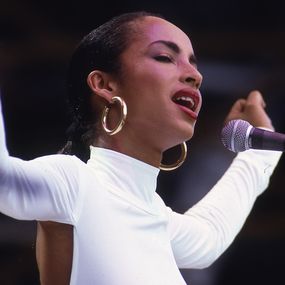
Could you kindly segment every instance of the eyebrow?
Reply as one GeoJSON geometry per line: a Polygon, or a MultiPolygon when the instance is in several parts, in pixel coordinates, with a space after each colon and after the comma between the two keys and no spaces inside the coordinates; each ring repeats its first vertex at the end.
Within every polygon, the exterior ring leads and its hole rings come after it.
{"type": "MultiPolygon", "coordinates": [[[[174,53],[179,54],[181,53],[181,48],[175,43],[171,41],[159,40],[153,42],[149,45],[151,46],[151,45],[159,43],[164,45],[173,51],[174,53]]],[[[189,57],[189,62],[192,64],[197,65],[197,59],[195,55],[193,54],[192,53],[189,57]]]]}

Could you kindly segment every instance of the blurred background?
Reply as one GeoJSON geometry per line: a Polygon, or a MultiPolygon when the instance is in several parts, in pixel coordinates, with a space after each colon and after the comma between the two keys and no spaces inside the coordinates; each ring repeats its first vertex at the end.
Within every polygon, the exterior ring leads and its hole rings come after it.
{"type": "MultiPolygon", "coordinates": [[[[55,153],[65,142],[65,132],[68,122],[64,84],[67,65],[71,54],[76,45],[84,35],[113,16],[125,12],[144,10],[159,13],[183,29],[191,38],[198,61],[198,67],[204,77],[202,89],[203,105],[193,139],[188,144],[189,154],[187,160],[181,168],[171,173],[161,173],[159,177],[158,191],[168,205],[178,212],[183,212],[202,198],[221,176],[235,155],[224,148],[220,141],[220,133],[224,118],[233,102],[238,98],[247,96],[250,90],[259,89],[263,94],[267,103],[267,110],[273,121],[277,132],[285,132],[284,98],[285,84],[285,1],[222,0],[218,1],[202,0],[172,1],[168,0],[152,1],[104,1],[72,0],[66,1],[0,0],[0,85],[7,137],[7,143],[10,154],[25,159],[31,159],[41,155],[55,153]]],[[[199,270],[181,270],[186,282],[193,285],[221,285],[284,284],[283,272],[285,249],[285,215],[284,158],[279,165],[275,171],[269,188],[257,201],[243,228],[233,243],[217,262],[207,269],[199,270]]],[[[18,221],[0,214],[0,285],[30,285],[39,284],[38,273],[35,260],[36,223],[32,221],[18,221]]]]}

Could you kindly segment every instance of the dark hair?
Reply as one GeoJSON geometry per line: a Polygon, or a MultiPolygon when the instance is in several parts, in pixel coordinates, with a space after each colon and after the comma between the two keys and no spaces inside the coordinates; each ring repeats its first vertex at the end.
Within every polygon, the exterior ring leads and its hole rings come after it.
{"type": "Polygon", "coordinates": [[[68,142],[59,153],[72,154],[78,156],[81,160],[86,161],[89,157],[89,146],[94,135],[94,127],[95,123],[98,119],[92,110],[89,103],[91,91],[86,81],[89,73],[95,69],[118,75],[120,71],[120,56],[128,45],[133,32],[135,31],[131,23],[147,16],[154,16],[162,18],[162,16],[143,11],[126,13],[113,18],[107,22],[92,31],[84,37],[75,50],[70,61],[67,79],[67,94],[73,123],[67,130],[68,142]]]}

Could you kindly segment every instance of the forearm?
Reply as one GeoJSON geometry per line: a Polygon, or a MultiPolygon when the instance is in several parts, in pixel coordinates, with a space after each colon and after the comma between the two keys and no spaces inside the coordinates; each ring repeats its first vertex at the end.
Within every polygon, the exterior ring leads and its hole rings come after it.
{"type": "Polygon", "coordinates": [[[228,247],[239,232],[247,217],[257,197],[265,190],[268,185],[269,179],[280,157],[280,153],[257,151],[248,151],[238,155],[234,160],[232,164],[223,176],[208,194],[198,203],[183,215],[169,211],[169,230],[173,250],[178,266],[182,268],[205,268],[214,262],[228,247]]]}
{"type": "Polygon", "coordinates": [[[8,151],[6,145],[6,141],[4,125],[2,111],[1,99],[0,101],[0,181],[3,176],[4,176],[8,169],[8,151]]]}
{"type": "Polygon", "coordinates": [[[8,149],[7,151],[5,132],[3,116],[2,112],[1,99],[0,102],[0,211],[5,214],[15,218],[27,218],[26,214],[27,210],[26,207],[29,207],[26,202],[26,197],[30,197],[29,193],[34,187],[30,188],[27,184],[28,180],[26,180],[21,170],[21,161],[9,156],[8,149]]]}
{"type": "Polygon", "coordinates": [[[215,243],[212,243],[213,249],[216,253],[213,257],[213,262],[228,247],[239,232],[249,214],[256,199],[267,187],[272,173],[279,160],[281,153],[260,151],[250,151],[239,154],[235,159],[232,164],[224,175],[207,195],[197,204],[184,214],[194,217],[197,217],[210,228],[211,239],[215,239],[215,243]]]}

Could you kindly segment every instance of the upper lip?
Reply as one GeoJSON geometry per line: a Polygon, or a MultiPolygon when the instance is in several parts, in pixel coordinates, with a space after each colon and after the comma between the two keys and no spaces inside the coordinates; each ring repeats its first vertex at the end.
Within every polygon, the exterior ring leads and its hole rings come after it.
{"type": "MultiPolygon", "coordinates": [[[[197,112],[201,101],[201,96],[199,90],[195,90],[191,88],[183,88],[176,92],[172,97],[172,101],[177,102],[176,100],[180,98],[181,99],[183,100],[184,98],[190,98],[189,103],[186,102],[186,107],[195,112],[197,112]],[[193,103],[195,104],[192,104],[193,103]]],[[[184,100],[186,101],[188,99],[184,100]]]]}

